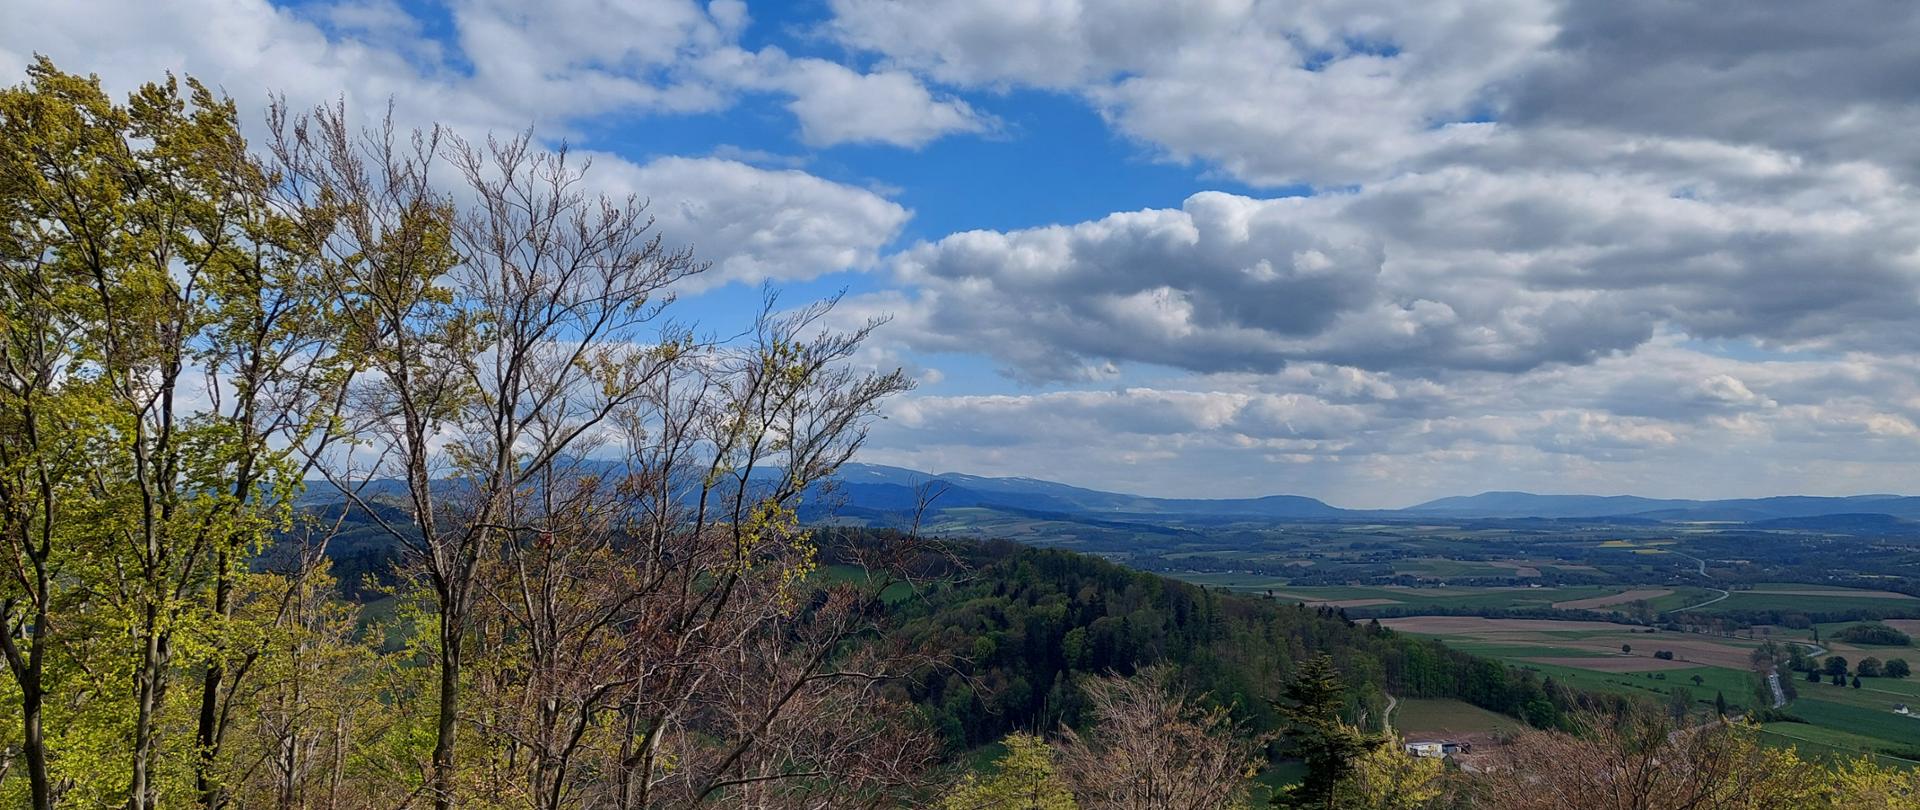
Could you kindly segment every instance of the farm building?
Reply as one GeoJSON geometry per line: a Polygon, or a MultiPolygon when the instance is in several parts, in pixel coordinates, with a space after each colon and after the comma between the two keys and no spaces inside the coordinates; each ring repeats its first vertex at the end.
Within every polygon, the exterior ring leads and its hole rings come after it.
{"type": "Polygon", "coordinates": [[[1439,758],[1458,753],[1468,752],[1472,749],[1470,743],[1447,741],[1417,741],[1405,743],[1405,750],[1408,754],[1419,757],[1432,758],[1439,758]]]}

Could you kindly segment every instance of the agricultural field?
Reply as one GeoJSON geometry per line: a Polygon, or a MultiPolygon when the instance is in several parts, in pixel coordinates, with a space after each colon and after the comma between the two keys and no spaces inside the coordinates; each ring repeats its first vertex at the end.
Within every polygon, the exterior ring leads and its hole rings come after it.
{"type": "MultiPolygon", "coordinates": [[[[1920,650],[1850,643],[1839,638],[1840,630],[1863,621],[1880,621],[1920,639],[1920,546],[1899,538],[1855,538],[1815,532],[1753,530],[1736,524],[1513,520],[1403,522],[1303,522],[1163,521],[1149,529],[1116,521],[1074,529],[1029,516],[1007,528],[1053,537],[1047,540],[1207,587],[1284,601],[1339,609],[1355,620],[1375,619],[1401,632],[1437,637],[1453,648],[1528,669],[1580,690],[1632,696],[1666,704],[1679,699],[1704,712],[1720,697],[1736,711],[1770,707],[1773,698],[1749,663],[1755,650],[1771,640],[1816,656],[1903,658],[1920,665],[1920,650]]],[[[1808,683],[1795,673],[1788,715],[1806,722],[1769,722],[1766,739],[1816,754],[1920,758],[1920,718],[1894,713],[1899,703],[1920,711],[1920,679],[1862,678],[1862,688],[1808,683]]],[[[1417,704],[1405,706],[1395,725],[1405,731],[1448,730],[1447,723],[1426,723],[1417,704]]]]}
{"type": "Polygon", "coordinates": [[[1409,615],[1432,610],[1522,610],[1535,609],[1629,611],[1635,602],[1646,601],[1651,612],[1673,610],[1714,597],[1715,590],[1686,586],[1666,588],[1636,588],[1617,586],[1398,586],[1334,586],[1292,585],[1286,577],[1232,572],[1171,571],[1166,574],[1196,584],[1290,601],[1344,608],[1357,618],[1378,615],[1409,615]]]}
{"type": "Polygon", "coordinates": [[[1714,612],[1755,611],[1797,611],[1809,613],[1824,613],[1850,611],[1871,612],[1920,608],[1920,600],[1911,595],[1883,590],[1794,583],[1758,583],[1746,588],[1731,589],[1726,599],[1701,609],[1714,612]]]}
{"type": "MultiPolygon", "coordinates": [[[[1670,701],[1680,690],[1699,711],[1711,706],[1718,695],[1736,710],[1750,708],[1760,701],[1761,676],[1747,669],[1750,655],[1764,640],[1656,630],[1626,624],[1592,621],[1508,619],[1457,616],[1391,617],[1381,623],[1398,631],[1434,637],[1464,651],[1496,659],[1557,679],[1575,688],[1670,701]],[[1656,651],[1672,652],[1673,660],[1653,657],[1656,651]]],[[[1775,743],[1802,746],[1815,755],[1872,755],[1890,759],[1889,751],[1920,756],[1920,717],[1895,713],[1895,705],[1912,704],[1920,712],[1920,681],[1864,677],[1861,688],[1800,681],[1799,673],[1784,673],[1798,694],[1783,710],[1807,722],[1768,723],[1764,729],[1775,743]]],[[[1829,648],[1854,660],[1863,652],[1849,645],[1829,648]]]]}
{"type": "Polygon", "coordinates": [[[1396,732],[1406,739],[1469,739],[1482,736],[1490,737],[1522,730],[1525,725],[1511,717],[1474,706],[1463,701],[1448,699],[1404,699],[1399,701],[1392,716],[1392,723],[1396,732]]]}

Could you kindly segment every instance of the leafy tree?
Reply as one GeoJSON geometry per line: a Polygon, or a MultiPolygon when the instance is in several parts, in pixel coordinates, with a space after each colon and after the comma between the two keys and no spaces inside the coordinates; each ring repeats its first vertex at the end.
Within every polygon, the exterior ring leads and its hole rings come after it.
{"type": "Polygon", "coordinates": [[[1006,751],[994,764],[989,776],[968,775],[942,802],[942,810],[1074,810],[1077,806],[1069,789],[1056,774],[1053,749],[1040,737],[1016,732],[1002,741],[1006,751]]]}
{"type": "Polygon", "coordinates": [[[1809,668],[1806,673],[1806,681],[1813,683],[1819,683],[1821,680],[1821,672],[1817,669],[1809,668]]]}
{"type": "Polygon", "coordinates": [[[1866,657],[1858,662],[1855,670],[1857,675],[1863,677],[1880,677],[1883,673],[1883,665],[1879,659],[1872,657],[1866,657]]]}
{"type": "Polygon", "coordinates": [[[1831,676],[1845,675],[1849,669],[1849,663],[1846,658],[1838,655],[1832,655],[1825,659],[1823,667],[1825,673],[1831,676]]]}
{"type": "Polygon", "coordinates": [[[1908,662],[1905,659],[1897,658],[1887,660],[1884,666],[1883,671],[1886,677],[1895,678],[1904,678],[1910,676],[1910,670],[1908,662]]]}
{"type": "Polygon", "coordinates": [[[1338,787],[1352,775],[1356,759],[1378,743],[1341,719],[1346,693],[1339,672],[1330,656],[1323,654],[1307,660],[1282,690],[1282,700],[1275,703],[1285,730],[1285,753],[1303,760],[1308,770],[1302,781],[1275,795],[1271,802],[1278,807],[1331,809],[1338,807],[1338,787]]]}
{"type": "Polygon", "coordinates": [[[1862,688],[1862,682],[1859,675],[1855,674],[1852,678],[1851,683],[1852,688],[1857,689],[1862,688]]]}
{"type": "Polygon", "coordinates": [[[165,795],[192,795],[204,806],[222,802],[216,773],[251,652],[234,644],[259,628],[241,627],[238,598],[253,555],[288,523],[300,476],[291,453],[327,414],[322,396],[337,336],[316,286],[312,245],[296,220],[270,203],[276,178],[245,150],[234,105],[191,78],[146,84],[116,105],[93,79],[66,74],[42,57],[28,68],[28,83],[0,92],[0,211],[8,218],[1,264],[0,417],[1,530],[19,567],[0,606],[8,664],[20,691],[29,807],[49,807],[54,783],[65,783],[69,800],[151,808],[165,795]],[[57,701],[69,712],[55,741],[45,735],[47,704],[57,701]],[[191,744],[171,745],[168,736],[182,726],[193,730],[191,744]],[[95,756],[63,763],[54,749],[95,756]],[[197,692],[176,685],[183,676],[201,680],[197,692]]]}
{"type": "Polygon", "coordinates": [[[1346,810],[1416,810],[1439,806],[1449,795],[1443,762],[1440,758],[1410,756],[1405,753],[1402,741],[1396,736],[1386,735],[1354,760],[1350,777],[1339,786],[1337,806],[1346,810]]]}
{"type": "Polygon", "coordinates": [[[1622,654],[1631,654],[1631,645],[1627,643],[1623,643],[1620,647],[1622,654]]]}
{"type": "Polygon", "coordinates": [[[1723,692],[1717,691],[1714,703],[1717,717],[1727,717],[1729,707],[1723,692]]]}
{"type": "Polygon", "coordinates": [[[1913,642],[1907,634],[1887,625],[1875,622],[1867,622],[1848,626],[1837,633],[1835,638],[1852,643],[1887,646],[1909,646],[1913,642]]]}

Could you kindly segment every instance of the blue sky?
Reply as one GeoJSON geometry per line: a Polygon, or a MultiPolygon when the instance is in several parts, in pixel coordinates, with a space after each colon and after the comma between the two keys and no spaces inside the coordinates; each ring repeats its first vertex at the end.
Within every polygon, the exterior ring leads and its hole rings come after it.
{"type": "Polygon", "coordinates": [[[541,140],[594,152],[596,183],[650,197],[668,240],[691,243],[716,269],[684,292],[675,315],[723,332],[746,319],[768,283],[793,303],[845,291],[840,323],[889,316],[858,362],[906,369],[921,386],[890,404],[862,459],[932,470],[1036,477],[1170,496],[1308,494],[1347,506],[1393,506],[1491,488],[1708,497],[1910,490],[1920,452],[1920,142],[1907,135],[1920,125],[1920,10],[1889,0],[1810,20],[1797,3],[1573,3],[1554,0],[1205,1],[1179,4],[1122,0],[822,0],[814,2],[515,0],[186,0],[167,4],[25,0],[0,8],[0,65],[16,74],[36,52],[123,90],[171,69],[215,82],[247,107],[276,92],[305,105],[343,97],[362,111],[393,101],[405,124],[439,121],[467,134],[532,126],[541,140]]]}

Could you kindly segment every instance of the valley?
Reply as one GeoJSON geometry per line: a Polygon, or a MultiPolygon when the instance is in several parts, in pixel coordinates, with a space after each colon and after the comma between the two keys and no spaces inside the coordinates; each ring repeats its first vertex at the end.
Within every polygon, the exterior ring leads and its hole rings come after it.
{"type": "MultiPolygon", "coordinates": [[[[1852,643],[1834,638],[1845,628],[1870,621],[1908,632],[1920,630],[1920,525],[1906,517],[1909,499],[1889,497],[1692,502],[1500,493],[1439,501],[1406,510],[1362,513],[1274,500],[1205,501],[1134,500],[1022,479],[926,476],[961,505],[935,497],[920,515],[923,530],[937,535],[1009,538],[1025,544],[1083,552],[1221,592],[1327,610],[1503,663],[1576,690],[1646,699],[1685,713],[1762,710],[1764,740],[1818,757],[1868,756],[1903,766],[1920,763],[1920,716],[1897,711],[1911,702],[1920,707],[1920,680],[1860,674],[1860,660],[1920,659],[1920,649],[1852,643]],[[1843,685],[1809,682],[1799,665],[1824,666],[1831,655],[1848,661],[1843,685]],[[1777,670],[1788,699],[1776,709],[1766,673],[1777,670]],[[1284,503],[1294,516],[1247,514],[1284,503]],[[1895,514],[1839,512],[1876,506],[1895,514]]],[[[889,526],[887,511],[864,509],[860,498],[903,483],[902,472],[864,470],[841,521],[889,526]]],[[[1401,708],[1401,731],[1447,733],[1450,724],[1420,722],[1420,711],[1401,708]]],[[[1487,734],[1499,724],[1454,722],[1487,734]]]]}

